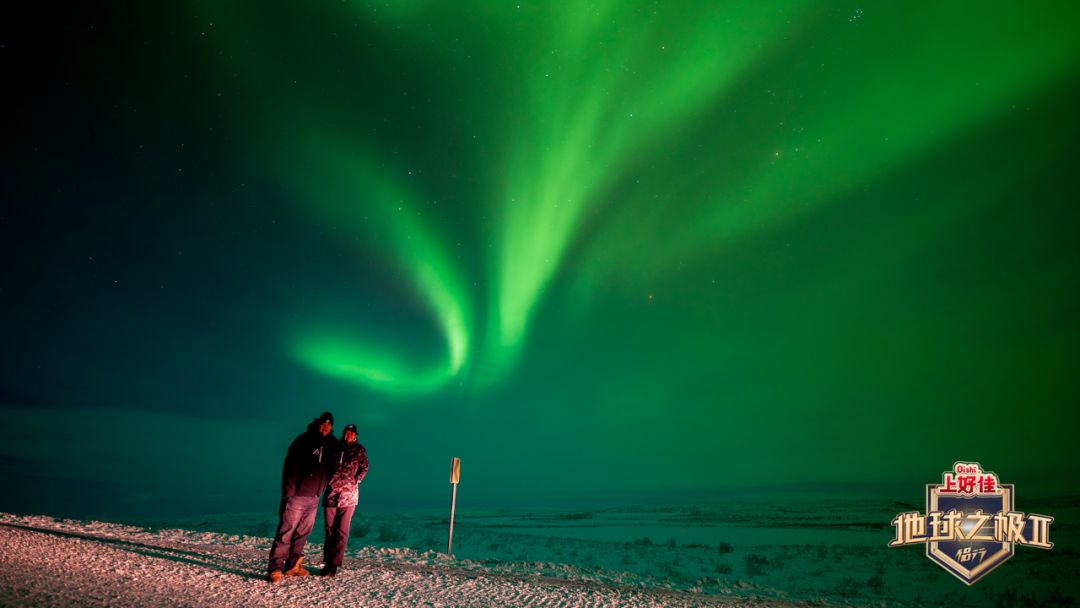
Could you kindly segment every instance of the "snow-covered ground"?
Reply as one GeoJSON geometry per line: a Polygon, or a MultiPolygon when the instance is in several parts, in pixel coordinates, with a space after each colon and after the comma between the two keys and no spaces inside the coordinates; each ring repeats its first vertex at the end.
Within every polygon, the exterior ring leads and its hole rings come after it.
{"type": "MultiPolygon", "coordinates": [[[[445,556],[411,554],[409,550],[381,550],[362,552],[360,558],[348,558],[337,578],[290,578],[278,586],[265,582],[266,539],[220,533],[183,531],[178,529],[153,531],[133,526],[0,514],[0,543],[6,549],[0,571],[0,604],[7,606],[396,606],[739,606],[761,605],[749,599],[735,600],[678,591],[607,584],[571,577],[554,578],[537,572],[498,572],[471,568],[445,556]]],[[[309,554],[317,556],[319,547],[313,546],[309,554]]]]}
{"type": "MultiPolygon", "coordinates": [[[[467,510],[456,519],[454,557],[445,556],[446,516],[432,512],[356,514],[347,562],[336,578],[287,579],[280,587],[265,582],[266,557],[276,518],[273,512],[130,521],[125,524],[0,514],[0,606],[636,606],[925,605],[1036,606],[1069,605],[1077,595],[1076,500],[1070,499],[1047,504],[1043,510],[1056,516],[1052,552],[1021,548],[1011,561],[969,589],[929,561],[918,547],[889,548],[892,515],[908,506],[877,502],[735,502],[715,507],[648,507],[586,511],[467,510]]],[[[314,572],[321,564],[321,521],[305,552],[314,572]]]]}

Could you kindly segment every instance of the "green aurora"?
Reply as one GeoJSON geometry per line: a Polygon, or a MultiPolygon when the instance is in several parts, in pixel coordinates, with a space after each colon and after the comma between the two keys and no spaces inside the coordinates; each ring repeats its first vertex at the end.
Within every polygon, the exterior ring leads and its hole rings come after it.
{"type": "MultiPolygon", "coordinates": [[[[1080,457],[1069,430],[1080,395],[1075,184],[1080,83],[1080,10],[1068,3],[709,2],[455,3],[416,1],[325,4],[217,2],[119,8],[83,40],[93,50],[25,70],[43,82],[15,139],[29,155],[20,166],[3,235],[19,249],[5,283],[3,412],[14,434],[3,443],[6,463],[36,445],[73,445],[98,454],[86,439],[33,434],[35,411],[87,420],[105,437],[129,435],[132,411],[142,430],[167,422],[185,433],[171,449],[139,443],[160,466],[178,467],[174,486],[145,471],[115,498],[229,495],[228,507],[273,494],[277,460],[287,438],[323,408],[361,424],[372,459],[371,499],[378,507],[441,501],[445,460],[464,457],[463,498],[472,472],[476,502],[702,500],[746,490],[870,491],[912,498],[957,459],[977,460],[1020,488],[1044,494],[1076,493],[1058,481],[1080,457]],[[242,461],[229,461],[248,423],[265,435],[242,461]],[[207,446],[181,465],[172,461],[188,439],[207,446]],[[200,473],[225,460],[216,482],[200,473]]],[[[51,456],[35,456],[18,474],[37,480],[64,478],[51,456]]],[[[75,468],[80,481],[127,485],[105,470],[75,468]]]]}
{"type": "MultiPolygon", "coordinates": [[[[592,281],[622,267],[643,268],[635,283],[651,281],[679,263],[714,255],[732,242],[772,228],[828,202],[1009,106],[1017,96],[1069,72],[1079,48],[1071,21],[1006,4],[975,19],[964,6],[938,7],[917,13],[901,6],[881,6],[874,19],[889,24],[889,32],[863,26],[864,9],[854,9],[844,36],[829,36],[835,11],[808,12],[806,3],[639,7],[600,2],[569,9],[520,7],[454,6],[454,13],[477,15],[492,38],[477,54],[510,54],[492,67],[468,55],[466,66],[450,63],[449,72],[483,69],[506,87],[504,105],[513,108],[496,129],[501,164],[488,169],[479,207],[486,208],[498,224],[481,280],[490,286],[487,306],[476,311],[451,253],[452,234],[440,235],[426,225],[422,197],[399,182],[408,168],[378,161],[378,149],[364,149],[362,136],[329,135],[320,109],[297,116],[293,107],[270,108],[271,120],[292,121],[303,143],[287,137],[272,143],[278,154],[269,160],[295,189],[297,202],[334,220],[356,223],[355,230],[369,238],[387,231],[389,251],[429,308],[447,345],[447,363],[417,372],[387,348],[300,333],[296,355],[313,368],[390,392],[429,392],[472,367],[480,387],[509,373],[527,339],[530,320],[590,211],[610,213],[579,265],[592,281]],[[737,142],[769,142],[739,160],[741,176],[713,159],[725,142],[705,147],[687,132],[708,119],[708,109],[723,113],[725,94],[742,75],[775,54],[791,55],[792,35],[822,41],[798,51],[799,61],[768,95],[799,98],[740,120],[737,142]],[[660,177],[680,206],[675,222],[656,217],[655,186],[632,188],[623,184],[645,157],[655,162],[672,154],[681,158],[660,177]],[[820,69],[857,47],[868,70],[820,69]],[[921,41],[913,56],[895,52],[907,37],[921,41]],[[671,184],[671,174],[690,176],[684,183],[671,184]]],[[[397,29],[430,28],[432,21],[455,23],[454,16],[432,7],[389,17],[397,29]]],[[[287,47],[279,49],[316,73],[325,56],[287,47]]],[[[421,40],[422,52],[445,55],[438,43],[477,35],[453,29],[443,38],[421,40]]],[[[235,69],[268,76],[273,68],[243,61],[235,69]]],[[[286,92],[271,86],[262,96],[279,99],[286,92]]],[[[377,16],[380,6],[372,3],[359,13],[377,16]]],[[[358,54],[345,65],[363,65],[364,55],[358,54]]],[[[327,16],[332,23],[349,15],[327,16]]]]}

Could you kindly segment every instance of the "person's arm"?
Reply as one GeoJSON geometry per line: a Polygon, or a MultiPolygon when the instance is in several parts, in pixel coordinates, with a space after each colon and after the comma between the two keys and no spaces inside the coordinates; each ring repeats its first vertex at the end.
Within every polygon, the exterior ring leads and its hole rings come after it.
{"type": "Polygon", "coordinates": [[[291,496],[295,490],[298,481],[300,458],[299,449],[300,437],[297,437],[290,445],[287,451],[283,466],[282,483],[282,497],[291,496]]]}
{"type": "Polygon", "coordinates": [[[368,461],[365,448],[361,445],[360,447],[358,461],[358,466],[356,474],[356,483],[359,484],[365,476],[368,469],[368,461]]]}
{"type": "Polygon", "coordinates": [[[343,452],[339,443],[334,440],[326,440],[323,444],[325,455],[323,461],[324,468],[325,468],[328,481],[334,475],[341,463],[343,452]]]}

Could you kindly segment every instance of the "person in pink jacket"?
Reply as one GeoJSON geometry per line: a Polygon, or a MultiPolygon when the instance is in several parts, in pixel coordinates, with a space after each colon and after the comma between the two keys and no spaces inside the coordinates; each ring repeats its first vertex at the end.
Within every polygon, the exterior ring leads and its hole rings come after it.
{"type": "Polygon", "coordinates": [[[335,470],[324,495],[323,502],[325,521],[324,565],[322,576],[334,576],[342,563],[350,534],[351,520],[358,502],[358,485],[368,471],[368,462],[365,447],[357,442],[357,426],[349,423],[344,429],[338,449],[334,459],[335,470]]]}

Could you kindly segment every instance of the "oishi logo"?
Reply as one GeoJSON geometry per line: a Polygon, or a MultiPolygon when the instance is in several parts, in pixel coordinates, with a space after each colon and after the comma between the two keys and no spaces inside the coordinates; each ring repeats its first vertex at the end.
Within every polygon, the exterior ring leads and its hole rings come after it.
{"type": "Polygon", "coordinates": [[[1053,517],[1014,511],[1014,485],[1001,483],[993,472],[983,471],[979,463],[956,462],[952,471],[944,472],[942,484],[927,484],[926,515],[915,512],[899,513],[892,522],[896,532],[896,539],[889,543],[890,547],[925,543],[927,556],[969,586],[1013,556],[1016,543],[1048,550],[1054,546],[1049,540],[1049,528],[1053,517]]]}

